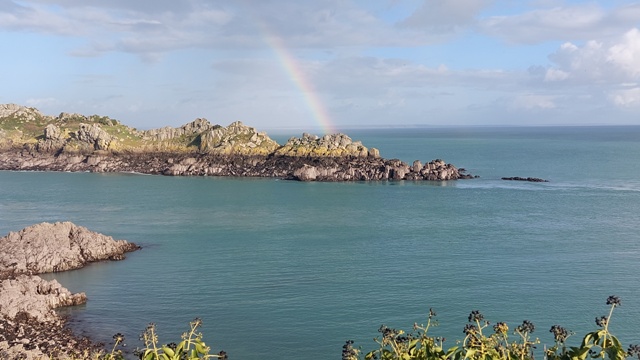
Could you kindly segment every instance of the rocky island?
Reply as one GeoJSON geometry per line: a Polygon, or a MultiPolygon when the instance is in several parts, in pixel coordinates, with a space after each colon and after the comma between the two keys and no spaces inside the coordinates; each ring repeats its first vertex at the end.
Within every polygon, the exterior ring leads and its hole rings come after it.
{"type": "Polygon", "coordinates": [[[439,159],[423,163],[417,160],[410,165],[397,159],[383,159],[376,148],[368,148],[344,134],[334,134],[321,137],[304,133],[300,138],[293,137],[281,146],[266,134],[236,121],[226,127],[212,124],[206,119],[199,118],[178,128],[168,127],[143,131],[122,124],[118,121],[105,116],[62,113],[57,116],[48,116],[33,108],[12,104],[0,104],[0,170],[16,170],[114,172],[132,172],[165,175],[273,177],[292,180],[311,181],[429,180],[438,181],[473,178],[462,170],[439,159]]]}
{"type": "Polygon", "coordinates": [[[83,304],[88,300],[84,293],[73,294],[55,280],[49,281],[40,278],[37,274],[62,271],[80,268],[91,262],[106,260],[123,260],[125,253],[139,249],[137,245],[94,232],[69,222],[43,223],[34,225],[17,232],[10,232],[7,236],[0,238],[0,315],[0,359],[48,359],[52,356],[63,358],[69,357],[82,358],[89,352],[100,350],[99,346],[88,339],[75,336],[66,326],[66,322],[55,313],[54,308],[83,304]]]}

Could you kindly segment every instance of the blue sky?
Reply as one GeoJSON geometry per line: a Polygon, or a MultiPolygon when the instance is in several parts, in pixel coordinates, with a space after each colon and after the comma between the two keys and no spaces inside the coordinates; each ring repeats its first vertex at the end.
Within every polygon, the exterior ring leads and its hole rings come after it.
{"type": "Polygon", "coordinates": [[[52,116],[62,112],[107,115],[140,129],[180,125],[202,116],[222,126],[238,120],[260,129],[328,130],[334,128],[440,125],[563,125],[640,124],[640,1],[607,0],[593,1],[542,0],[111,0],[0,0],[0,40],[3,50],[0,59],[0,103],[14,103],[35,107],[52,116]]]}

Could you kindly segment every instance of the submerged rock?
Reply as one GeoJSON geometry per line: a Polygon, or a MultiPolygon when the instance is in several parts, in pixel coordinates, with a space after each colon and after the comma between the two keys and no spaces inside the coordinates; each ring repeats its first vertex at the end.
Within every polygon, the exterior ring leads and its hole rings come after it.
{"type": "Polygon", "coordinates": [[[532,177],[526,177],[528,178],[520,177],[503,177],[500,179],[510,181],[518,181],[537,182],[549,182],[549,181],[544,179],[532,177]]]}

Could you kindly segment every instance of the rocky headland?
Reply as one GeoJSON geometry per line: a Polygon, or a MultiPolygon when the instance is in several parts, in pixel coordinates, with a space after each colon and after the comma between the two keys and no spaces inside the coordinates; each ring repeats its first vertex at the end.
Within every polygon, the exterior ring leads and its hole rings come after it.
{"type": "Polygon", "coordinates": [[[85,303],[88,299],[84,293],[73,294],[55,280],[48,281],[41,278],[36,274],[77,269],[95,261],[124,259],[124,253],[140,249],[137,245],[94,232],[69,222],[35,224],[18,232],[10,232],[7,236],[0,238],[0,315],[0,359],[49,359],[51,355],[60,358],[74,357],[81,358],[88,353],[99,350],[99,345],[93,343],[88,339],[75,336],[65,325],[65,320],[56,314],[54,309],[65,306],[72,306],[85,303]]]}
{"type": "Polygon", "coordinates": [[[276,177],[290,180],[311,181],[429,180],[438,181],[473,178],[462,170],[439,159],[423,163],[417,160],[410,165],[397,159],[383,159],[376,148],[368,148],[344,134],[333,134],[320,137],[304,133],[300,138],[293,137],[281,146],[266,134],[236,121],[226,127],[212,124],[206,119],[199,118],[178,128],[167,127],[143,131],[126,126],[115,120],[103,116],[62,113],[56,117],[44,115],[36,109],[12,104],[0,105],[0,170],[80,171],[99,172],[133,172],[164,175],[276,177]]]}

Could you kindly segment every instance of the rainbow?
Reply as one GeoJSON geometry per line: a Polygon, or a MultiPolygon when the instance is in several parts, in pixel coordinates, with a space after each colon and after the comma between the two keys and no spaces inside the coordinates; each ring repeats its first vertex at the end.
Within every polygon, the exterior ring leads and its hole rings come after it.
{"type": "Polygon", "coordinates": [[[264,23],[259,22],[262,26],[262,33],[267,44],[275,53],[279,61],[283,68],[295,85],[300,91],[315,120],[325,134],[333,134],[338,133],[327,110],[311,82],[307,78],[294,57],[285,45],[281,38],[270,31],[264,23]]]}

